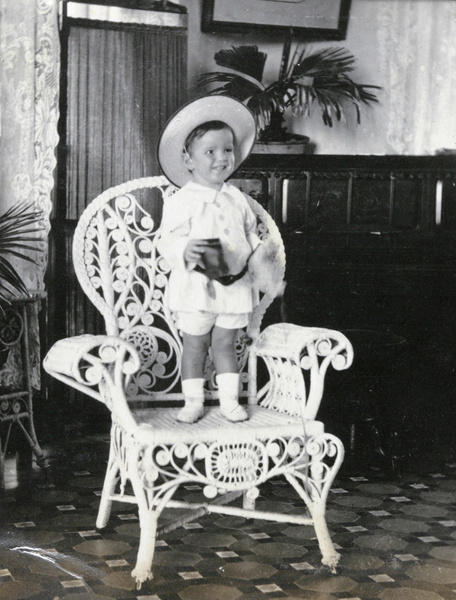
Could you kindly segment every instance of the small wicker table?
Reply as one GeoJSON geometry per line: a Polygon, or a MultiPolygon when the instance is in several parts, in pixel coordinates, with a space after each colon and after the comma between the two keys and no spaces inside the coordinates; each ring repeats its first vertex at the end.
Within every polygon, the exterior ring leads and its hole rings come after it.
{"type": "Polygon", "coordinates": [[[34,455],[37,463],[42,469],[47,469],[49,465],[38,442],[35,430],[33,412],[33,389],[31,383],[30,352],[30,339],[29,335],[30,317],[30,307],[40,302],[46,298],[46,293],[42,291],[31,292],[28,297],[12,298],[9,304],[3,304],[0,308],[0,353],[7,355],[12,347],[20,343],[22,362],[22,381],[20,385],[12,387],[0,387],[0,489],[4,488],[4,473],[5,459],[12,430],[15,426],[20,430],[34,455]]]}

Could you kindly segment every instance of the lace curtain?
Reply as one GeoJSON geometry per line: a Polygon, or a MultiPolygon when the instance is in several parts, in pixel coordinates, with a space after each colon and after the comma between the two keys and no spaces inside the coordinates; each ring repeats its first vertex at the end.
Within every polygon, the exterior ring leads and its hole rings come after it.
{"type": "Polygon", "coordinates": [[[431,154],[442,148],[456,149],[456,112],[455,107],[456,87],[456,3],[452,0],[383,0],[379,5],[379,29],[380,66],[385,77],[384,84],[387,93],[383,95],[385,106],[387,142],[393,153],[414,155],[431,154]]]}
{"type": "MultiPolygon", "coordinates": [[[[60,54],[58,27],[58,0],[0,0],[0,186],[1,194],[0,211],[4,212],[9,206],[24,200],[33,201],[43,214],[46,237],[50,229],[49,216],[52,208],[51,193],[54,184],[53,173],[56,162],[55,149],[57,143],[58,95],[60,54]]],[[[46,269],[47,257],[45,252],[36,254],[37,266],[19,259],[14,263],[29,288],[39,290],[44,288],[43,278],[46,269]]],[[[13,349],[0,373],[0,384],[13,386],[21,377],[20,353],[18,349],[13,349]]],[[[32,385],[39,388],[40,361],[38,321],[35,314],[32,319],[32,385]]]]}

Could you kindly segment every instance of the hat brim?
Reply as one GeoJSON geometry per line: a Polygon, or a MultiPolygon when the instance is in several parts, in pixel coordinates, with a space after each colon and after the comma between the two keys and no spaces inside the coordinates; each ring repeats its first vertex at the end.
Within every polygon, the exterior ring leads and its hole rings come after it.
{"type": "Polygon", "coordinates": [[[176,186],[181,187],[190,180],[191,175],[184,162],[183,148],[188,135],[198,126],[206,122],[216,120],[224,122],[232,129],[234,137],[235,171],[251,152],[256,136],[256,129],[255,118],[249,109],[239,101],[231,97],[214,95],[199,98],[188,103],[181,108],[170,118],[161,135],[158,145],[158,160],[161,168],[166,177],[176,186]]]}

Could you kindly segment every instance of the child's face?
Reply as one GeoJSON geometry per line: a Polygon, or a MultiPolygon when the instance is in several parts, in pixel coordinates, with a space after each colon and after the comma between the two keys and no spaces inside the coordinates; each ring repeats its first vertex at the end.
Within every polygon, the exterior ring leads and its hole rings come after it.
{"type": "Polygon", "coordinates": [[[194,139],[184,159],[187,166],[191,173],[193,181],[202,185],[210,187],[216,190],[220,190],[224,181],[233,173],[235,163],[233,134],[229,128],[225,128],[220,130],[212,130],[208,131],[201,136],[194,139]]]}

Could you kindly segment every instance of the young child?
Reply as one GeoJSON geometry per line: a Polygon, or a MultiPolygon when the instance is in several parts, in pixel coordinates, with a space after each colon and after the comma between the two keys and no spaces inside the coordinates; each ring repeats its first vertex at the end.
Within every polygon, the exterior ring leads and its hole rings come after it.
{"type": "Polygon", "coordinates": [[[158,151],[160,165],[167,178],[180,189],[165,201],[162,220],[162,232],[158,247],[171,268],[169,287],[169,307],[177,315],[177,326],[183,335],[182,382],[185,404],[178,414],[178,421],[194,423],[203,416],[204,394],[204,367],[209,348],[211,347],[220,399],[220,409],[223,416],[230,421],[242,421],[248,419],[248,413],[239,403],[239,377],[235,346],[238,330],[248,324],[249,314],[258,302],[258,291],[254,288],[248,269],[248,261],[253,252],[261,243],[256,233],[256,218],[243,193],[233,186],[225,182],[249,154],[255,139],[255,120],[249,109],[235,99],[221,96],[208,96],[188,103],[170,119],[161,136],[158,151]]]}

